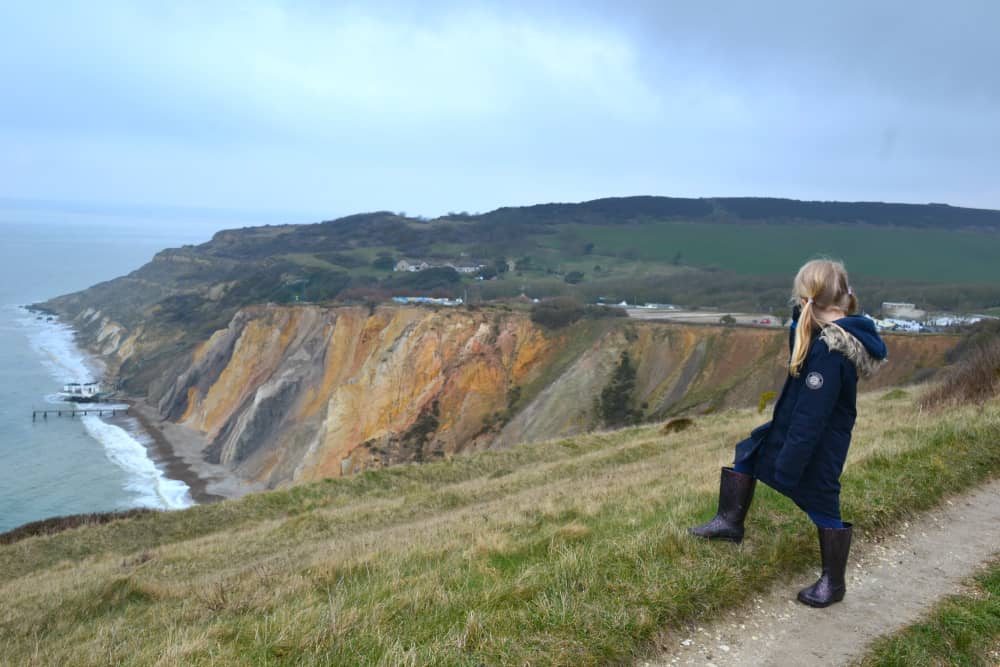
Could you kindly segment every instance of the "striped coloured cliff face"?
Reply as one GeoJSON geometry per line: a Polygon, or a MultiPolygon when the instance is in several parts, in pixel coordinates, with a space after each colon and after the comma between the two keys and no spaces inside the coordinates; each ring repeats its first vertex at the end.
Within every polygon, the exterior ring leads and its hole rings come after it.
{"type": "Polygon", "coordinates": [[[554,353],[561,337],[546,335],[523,316],[501,319],[492,314],[440,312],[417,308],[340,308],[263,306],[241,310],[227,329],[218,332],[196,350],[189,365],[158,403],[163,415],[206,433],[209,459],[231,466],[242,475],[273,484],[341,475],[370,467],[435,458],[486,444],[494,433],[483,425],[508,408],[508,391],[528,381],[554,353]]]}
{"type": "MultiPolygon", "coordinates": [[[[401,463],[419,462],[463,452],[575,434],[599,427],[594,404],[626,349],[637,366],[634,405],[649,419],[757,404],[764,393],[779,389],[787,371],[787,332],[775,329],[689,325],[618,319],[579,322],[554,333],[534,324],[525,312],[384,306],[379,308],[263,305],[244,308],[224,327],[167,366],[170,370],[148,387],[148,398],[165,418],[204,434],[204,459],[224,465],[241,478],[273,487],[401,463]]],[[[888,336],[891,363],[862,387],[872,389],[920,379],[944,363],[944,355],[958,340],[950,336],[888,336]]],[[[133,363],[170,345],[170,340],[139,328],[131,332],[93,312],[79,316],[94,323],[93,344],[115,364],[133,363]]]]}

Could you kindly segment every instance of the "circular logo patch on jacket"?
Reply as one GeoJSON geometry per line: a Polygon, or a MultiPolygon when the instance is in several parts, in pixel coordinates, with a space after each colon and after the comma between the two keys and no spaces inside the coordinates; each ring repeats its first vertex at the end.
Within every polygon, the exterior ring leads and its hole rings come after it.
{"type": "Polygon", "coordinates": [[[824,379],[821,373],[815,372],[810,372],[806,378],[805,383],[808,388],[815,390],[820,389],[824,383],[824,379]]]}

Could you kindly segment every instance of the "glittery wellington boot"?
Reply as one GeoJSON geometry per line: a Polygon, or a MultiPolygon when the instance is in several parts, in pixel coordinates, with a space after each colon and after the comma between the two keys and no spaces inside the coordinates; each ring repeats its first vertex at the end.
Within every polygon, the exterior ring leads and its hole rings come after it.
{"type": "Polygon", "coordinates": [[[744,520],[753,498],[756,480],[753,476],[740,473],[724,466],[721,470],[720,489],[717,515],[706,524],[688,529],[690,534],[709,539],[720,539],[740,543],[744,535],[744,520]]]}
{"type": "Polygon", "coordinates": [[[818,581],[811,586],[803,589],[798,593],[798,601],[813,607],[826,607],[843,599],[846,591],[845,572],[852,539],[852,524],[845,522],[843,528],[818,528],[822,567],[822,573],[818,581]]]}

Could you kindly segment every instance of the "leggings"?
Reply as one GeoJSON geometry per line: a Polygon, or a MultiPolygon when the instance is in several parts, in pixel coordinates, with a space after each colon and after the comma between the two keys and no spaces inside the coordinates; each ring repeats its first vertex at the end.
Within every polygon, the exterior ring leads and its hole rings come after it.
{"type": "MultiPolygon", "coordinates": [[[[829,528],[836,529],[845,528],[838,512],[837,515],[829,515],[802,508],[813,522],[819,528],[829,528]]],[[[735,463],[733,467],[736,472],[747,475],[753,476],[753,467],[750,462],[744,461],[745,462],[735,463]]]]}

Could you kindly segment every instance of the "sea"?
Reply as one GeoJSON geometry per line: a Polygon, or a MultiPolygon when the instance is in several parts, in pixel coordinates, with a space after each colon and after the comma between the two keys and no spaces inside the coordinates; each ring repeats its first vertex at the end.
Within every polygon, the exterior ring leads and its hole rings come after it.
{"type": "Polygon", "coordinates": [[[66,383],[100,379],[101,364],[76,345],[73,331],[66,323],[28,311],[23,306],[75,291],[130,272],[150,260],[161,249],[209,240],[214,230],[228,226],[204,221],[143,220],[141,224],[132,224],[119,218],[104,220],[99,215],[14,213],[0,209],[0,533],[26,523],[55,516],[142,507],[170,510],[184,508],[195,503],[185,482],[168,478],[146,449],[152,440],[133,417],[64,417],[31,420],[34,409],[67,407],[56,395],[66,383]]]}

